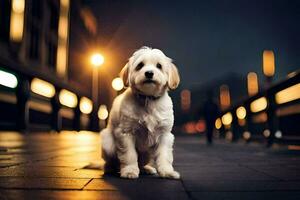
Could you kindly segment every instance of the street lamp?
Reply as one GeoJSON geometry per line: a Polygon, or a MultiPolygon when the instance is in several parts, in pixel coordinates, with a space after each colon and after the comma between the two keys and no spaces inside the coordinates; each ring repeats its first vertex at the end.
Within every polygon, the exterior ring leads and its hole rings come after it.
{"type": "Polygon", "coordinates": [[[263,53],[263,72],[266,78],[267,87],[269,87],[272,81],[272,77],[274,76],[275,70],[275,59],[274,52],[271,50],[264,50],[263,53]]]}
{"type": "Polygon", "coordinates": [[[91,56],[90,61],[92,65],[93,69],[92,76],[92,98],[94,105],[94,112],[92,116],[92,121],[91,126],[92,124],[92,129],[97,130],[98,130],[98,124],[97,113],[96,108],[98,108],[98,95],[99,97],[98,89],[99,91],[98,86],[99,82],[98,79],[99,73],[98,69],[104,62],[104,57],[100,53],[96,53],[91,56]]]}
{"type": "Polygon", "coordinates": [[[228,85],[224,85],[226,84],[220,86],[220,101],[221,109],[224,110],[228,108],[229,106],[230,108],[230,93],[228,85]]]}
{"type": "Polygon", "coordinates": [[[90,60],[93,67],[93,71],[92,85],[92,97],[93,101],[97,108],[98,104],[98,73],[98,69],[104,62],[104,58],[101,54],[97,53],[96,53],[91,56],[91,60],[90,60]]]}
{"type": "Polygon", "coordinates": [[[249,72],[247,76],[247,81],[248,95],[251,96],[256,94],[257,92],[258,94],[258,78],[256,73],[254,72],[249,72]]]}

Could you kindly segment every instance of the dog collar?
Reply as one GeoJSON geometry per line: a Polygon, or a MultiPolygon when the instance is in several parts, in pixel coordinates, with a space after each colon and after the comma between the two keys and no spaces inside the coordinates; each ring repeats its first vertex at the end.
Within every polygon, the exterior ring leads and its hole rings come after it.
{"type": "Polygon", "coordinates": [[[149,100],[153,100],[153,101],[158,99],[162,96],[151,96],[145,95],[138,93],[136,95],[138,99],[147,100],[145,99],[149,100]]]}

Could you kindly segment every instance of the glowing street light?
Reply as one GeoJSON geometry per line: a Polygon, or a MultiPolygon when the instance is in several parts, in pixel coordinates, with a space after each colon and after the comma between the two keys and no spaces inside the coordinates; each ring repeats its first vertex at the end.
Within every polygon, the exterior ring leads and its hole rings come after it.
{"type": "Polygon", "coordinates": [[[258,93],[258,81],[257,74],[254,72],[250,72],[249,74],[248,72],[247,78],[248,94],[249,96],[256,95],[254,94],[258,93]]]}
{"type": "Polygon", "coordinates": [[[230,112],[228,112],[222,116],[221,119],[222,123],[226,126],[229,126],[232,122],[232,118],[233,120],[232,115],[230,112]]]}
{"type": "Polygon", "coordinates": [[[245,107],[241,106],[237,108],[236,111],[236,115],[238,119],[245,119],[247,113],[245,107]]]}
{"type": "Polygon", "coordinates": [[[85,114],[90,114],[92,112],[93,106],[92,102],[89,98],[85,97],[82,97],[80,100],[80,107],[79,107],[81,112],[85,114]]]}
{"type": "MultiPolygon", "coordinates": [[[[98,68],[102,65],[103,65],[105,58],[104,60],[104,56],[99,53],[93,53],[90,58],[90,62],[93,68],[92,75],[92,99],[94,104],[94,108],[96,108],[98,107],[99,85],[98,87],[99,82],[98,77],[99,79],[99,73],[98,68]]],[[[98,130],[98,125],[97,112],[98,111],[94,110],[95,112],[92,116],[92,126],[94,130],[98,130]]]]}
{"type": "Polygon", "coordinates": [[[222,126],[222,122],[220,118],[217,118],[215,121],[215,125],[216,129],[220,129],[222,126]]]}
{"type": "Polygon", "coordinates": [[[220,101],[221,109],[223,110],[229,107],[230,107],[230,96],[229,87],[226,85],[221,85],[220,90],[220,101]]]}
{"type": "Polygon", "coordinates": [[[93,100],[96,106],[98,105],[98,73],[98,69],[104,62],[104,58],[100,53],[96,53],[91,56],[90,61],[93,67],[93,75],[92,92],[93,100]]]}
{"type": "Polygon", "coordinates": [[[91,58],[91,64],[95,67],[99,67],[104,63],[104,59],[103,55],[99,54],[100,53],[96,53],[92,55],[91,58]]]}
{"type": "Polygon", "coordinates": [[[121,78],[117,77],[118,78],[113,79],[112,84],[112,86],[114,90],[118,91],[122,90],[124,86],[123,81],[121,78]]]}
{"type": "Polygon", "coordinates": [[[264,50],[263,53],[263,72],[266,78],[267,86],[268,87],[271,83],[273,75],[274,77],[275,69],[275,59],[274,52],[271,50],[264,50]]]}
{"type": "Polygon", "coordinates": [[[98,112],[98,116],[100,120],[106,120],[107,119],[109,114],[108,111],[107,106],[105,105],[100,105],[98,112]]]}
{"type": "Polygon", "coordinates": [[[25,4],[25,0],[12,0],[11,14],[10,19],[10,39],[15,42],[21,42],[22,38],[23,38],[24,26],[24,18],[25,4]]]}
{"type": "Polygon", "coordinates": [[[274,52],[271,50],[264,50],[263,55],[263,71],[264,75],[268,77],[272,77],[274,75],[275,71],[275,61],[274,52]]]}

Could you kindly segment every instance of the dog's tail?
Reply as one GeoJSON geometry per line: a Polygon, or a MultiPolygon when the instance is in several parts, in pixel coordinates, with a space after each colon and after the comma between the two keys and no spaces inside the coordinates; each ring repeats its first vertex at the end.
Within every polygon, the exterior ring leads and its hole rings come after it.
{"type": "Polygon", "coordinates": [[[105,164],[101,163],[92,162],[87,165],[82,168],[84,169],[88,169],[103,170],[104,169],[104,165],[105,164]]]}
{"type": "MultiPolygon", "coordinates": [[[[111,160],[115,155],[115,145],[112,133],[110,129],[108,128],[104,128],[100,133],[101,139],[102,157],[106,162],[111,160]]],[[[102,170],[105,168],[105,164],[100,162],[90,162],[89,164],[83,167],[83,169],[91,169],[102,170]]]]}
{"type": "Polygon", "coordinates": [[[104,160],[107,160],[107,157],[111,157],[110,158],[115,156],[116,152],[115,147],[116,149],[114,140],[113,135],[110,128],[106,128],[102,130],[100,134],[101,138],[102,152],[102,156],[104,160]]]}

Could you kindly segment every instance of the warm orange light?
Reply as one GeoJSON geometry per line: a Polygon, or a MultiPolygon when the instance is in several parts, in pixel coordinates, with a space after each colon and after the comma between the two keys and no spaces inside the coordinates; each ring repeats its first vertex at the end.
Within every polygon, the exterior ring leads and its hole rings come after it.
{"type": "Polygon", "coordinates": [[[238,107],[236,111],[236,115],[238,119],[245,119],[246,115],[246,111],[245,107],[241,106],[239,107],[238,107]]]}
{"type": "Polygon", "coordinates": [[[12,0],[12,11],[16,13],[20,13],[24,12],[25,6],[25,0],[12,0]]]}
{"type": "Polygon", "coordinates": [[[60,2],[61,6],[65,7],[69,7],[69,0],[61,0],[60,2]]]}
{"type": "Polygon", "coordinates": [[[66,106],[72,108],[76,107],[78,102],[76,94],[74,94],[74,93],[64,89],[62,89],[59,94],[59,100],[61,104],[66,106]]]}
{"type": "Polygon", "coordinates": [[[253,123],[265,123],[267,121],[268,117],[267,113],[265,112],[261,112],[263,113],[260,113],[254,116],[253,117],[252,119],[253,123]]]}
{"type": "Polygon", "coordinates": [[[265,129],[263,132],[264,137],[268,138],[271,134],[271,133],[269,129],[265,129]]]}
{"type": "Polygon", "coordinates": [[[194,122],[187,122],[184,126],[184,131],[188,134],[193,134],[197,133],[196,127],[196,123],[194,122]]]}
{"type": "Polygon", "coordinates": [[[98,116],[100,120],[106,120],[107,119],[109,114],[107,109],[106,105],[100,105],[98,112],[98,116]]]}
{"type": "Polygon", "coordinates": [[[99,67],[104,63],[104,59],[103,55],[100,54],[100,53],[96,53],[92,55],[91,58],[91,64],[95,67],[99,67]]]}
{"type": "Polygon", "coordinates": [[[300,83],[297,84],[292,86],[291,86],[285,89],[280,91],[275,94],[275,99],[277,104],[281,104],[289,102],[295,100],[300,99],[300,83]]]}
{"type": "Polygon", "coordinates": [[[262,98],[259,98],[253,101],[250,105],[250,110],[255,113],[255,112],[259,112],[267,108],[267,99],[264,97],[260,97],[262,98]]]}
{"type": "Polygon", "coordinates": [[[232,122],[232,114],[229,112],[227,112],[227,113],[223,115],[221,119],[223,124],[227,126],[231,124],[232,122]]]}
{"type": "Polygon", "coordinates": [[[247,78],[248,94],[249,96],[256,95],[254,94],[258,93],[258,81],[257,74],[254,72],[250,72],[249,74],[248,72],[247,78]]]}
{"type": "Polygon", "coordinates": [[[117,77],[118,78],[113,79],[112,84],[112,86],[114,90],[118,91],[122,90],[124,86],[123,81],[121,78],[117,77]]]}
{"type": "Polygon", "coordinates": [[[10,25],[10,39],[15,42],[19,42],[21,41],[23,37],[24,21],[24,20],[25,0],[12,0],[11,14],[10,25]]]}
{"type": "Polygon", "coordinates": [[[241,126],[245,126],[246,124],[246,120],[244,119],[238,119],[238,124],[241,126]]]}
{"type": "Polygon", "coordinates": [[[229,87],[226,85],[222,85],[220,88],[220,101],[221,109],[223,110],[229,107],[230,105],[230,96],[229,87]]]}
{"type": "Polygon", "coordinates": [[[220,118],[217,118],[215,122],[215,125],[216,129],[220,129],[222,126],[222,122],[220,118]]]}
{"type": "Polygon", "coordinates": [[[54,86],[50,83],[40,79],[36,78],[34,78],[31,82],[30,88],[31,86],[31,91],[35,93],[45,97],[52,98],[55,94],[55,90],[54,86]]]}
{"type": "Polygon", "coordinates": [[[201,133],[205,131],[206,129],[206,127],[205,120],[200,120],[195,124],[195,128],[197,132],[201,133]]]}
{"type": "Polygon", "coordinates": [[[93,106],[92,102],[89,98],[85,97],[82,97],[80,100],[80,102],[79,107],[81,112],[85,114],[90,114],[92,112],[93,106]]]}
{"type": "Polygon", "coordinates": [[[69,20],[69,0],[60,0],[60,10],[58,26],[58,43],[57,54],[56,67],[58,75],[62,77],[66,77],[67,73],[68,50],[69,20]]]}
{"type": "Polygon", "coordinates": [[[247,131],[246,130],[243,134],[243,138],[246,140],[249,140],[251,137],[251,133],[247,131]]]}
{"type": "Polygon", "coordinates": [[[271,50],[264,50],[263,55],[263,73],[268,77],[272,77],[274,75],[275,71],[275,61],[274,52],[271,50]]]}
{"type": "Polygon", "coordinates": [[[66,16],[61,16],[59,20],[58,33],[59,37],[63,39],[67,39],[68,33],[68,17],[66,16]]]}
{"type": "Polygon", "coordinates": [[[66,75],[67,67],[67,47],[64,45],[59,45],[57,49],[57,63],[56,61],[57,68],[57,72],[61,77],[62,75],[62,77],[66,75]]]}
{"type": "Polygon", "coordinates": [[[181,93],[181,107],[183,111],[188,111],[190,109],[191,103],[191,94],[190,90],[184,89],[186,90],[182,90],[181,93]]]}

